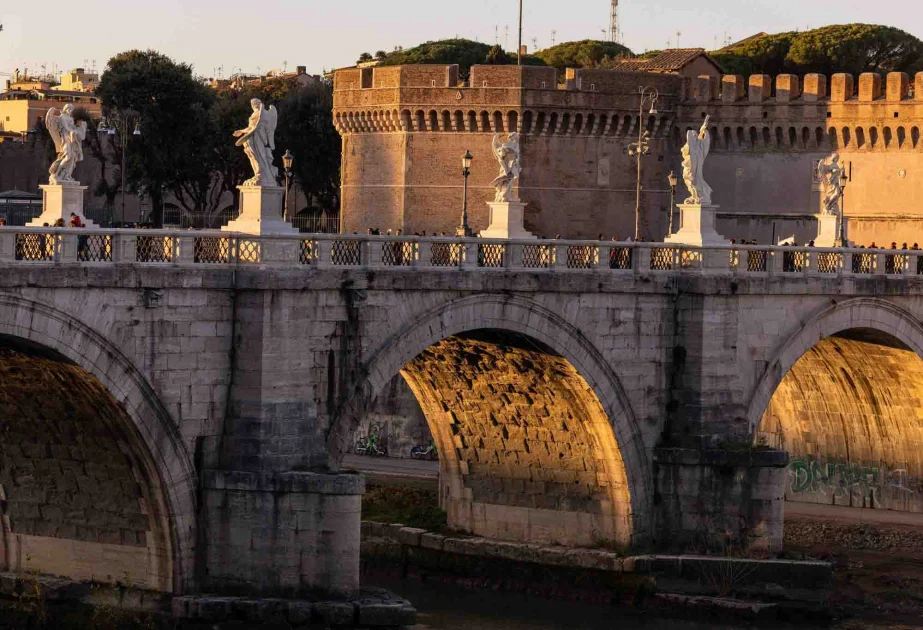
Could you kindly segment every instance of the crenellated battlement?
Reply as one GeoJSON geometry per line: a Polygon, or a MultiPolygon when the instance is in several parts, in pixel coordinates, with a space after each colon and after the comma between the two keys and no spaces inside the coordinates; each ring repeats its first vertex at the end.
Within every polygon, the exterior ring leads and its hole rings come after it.
{"type": "Polygon", "coordinates": [[[633,138],[642,124],[656,137],[680,141],[684,130],[697,128],[706,115],[711,116],[717,150],[831,150],[916,149],[923,124],[923,72],[912,78],[906,73],[847,75],[753,75],[746,79],[740,75],[704,76],[691,79],[675,75],[572,68],[560,74],[554,67],[473,65],[467,81],[460,80],[457,65],[409,65],[340,70],[335,75],[334,119],[339,133],[454,132],[489,133],[517,131],[526,135],[601,136],[633,138]],[[637,116],[640,87],[656,88],[660,95],[655,116],[637,116]]]}
{"type": "Polygon", "coordinates": [[[807,74],[803,79],[797,75],[783,74],[774,77],[760,74],[752,75],[747,79],[740,75],[726,75],[721,77],[705,76],[690,80],[684,103],[704,104],[718,102],[725,104],[753,104],[772,103],[776,104],[857,103],[873,103],[878,102],[923,104],[923,72],[915,74],[913,82],[907,73],[893,72],[885,76],[875,73],[864,73],[858,76],[858,81],[853,75],[840,73],[829,78],[820,74],[807,74]]]}
{"type": "Polygon", "coordinates": [[[684,79],[674,75],[617,72],[601,70],[568,69],[561,77],[554,67],[473,65],[467,81],[458,80],[458,67],[453,65],[420,65],[341,70],[336,74],[334,90],[334,120],[339,133],[436,132],[455,132],[490,133],[516,131],[528,135],[590,135],[619,137],[636,135],[639,125],[646,124],[655,136],[666,137],[684,93],[684,79]],[[664,113],[638,118],[639,89],[642,85],[657,89],[660,95],[658,106],[664,113]]]}

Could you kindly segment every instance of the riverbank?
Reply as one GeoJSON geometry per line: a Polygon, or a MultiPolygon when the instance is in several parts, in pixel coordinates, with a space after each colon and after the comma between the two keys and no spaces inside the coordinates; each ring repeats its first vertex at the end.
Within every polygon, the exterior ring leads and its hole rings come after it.
{"type": "MultiPolygon", "coordinates": [[[[513,592],[550,599],[648,607],[660,614],[667,612],[685,618],[697,615],[714,618],[731,615],[744,619],[786,619],[790,616],[815,627],[895,629],[923,627],[923,534],[918,527],[898,523],[874,524],[854,522],[863,516],[854,510],[791,510],[802,515],[786,518],[784,559],[811,562],[828,562],[832,568],[830,587],[812,592],[770,577],[759,586],[754,585],[756,575],[725,559],[712,559],[710,574],[701,572],[691,580],[682,571],[656,575],[640,573],[598,576],[598,568],[575,566],[573,572],[546,570],[549,565],[502,557],[473,560],[445,559],[445,548],[435,556],[427,551],[407,552],[392,526],[383,537],[380,526],[363,525],[363,568],[369,575],[384,574],[423,582],[446,584],[475,592],[494,591],[513,592]],[[708,597],[724,599],[729,595],[744,603],[744,611],[729,611],[708,597]],[[746,605],[767,602],[776,605],[753,613],[746,605]]],[[[416,480],[377,477],[370,481],[362,516],[421,527],[425,522],[440,522],[435,483],[416,480]]],[[[505,544],[489,543],[464,543],[474,548],[505,549],[505,544]]],[[[459,538],[443,528],[433,532],[445,539],[459,538]]],[[[412,540],[421,532],[403,533],[412,540]]],[[[439,537],[427,536],[431,544],[439,537]]],[[[584,559],[594,555],[582,553],[584,559]]]]}

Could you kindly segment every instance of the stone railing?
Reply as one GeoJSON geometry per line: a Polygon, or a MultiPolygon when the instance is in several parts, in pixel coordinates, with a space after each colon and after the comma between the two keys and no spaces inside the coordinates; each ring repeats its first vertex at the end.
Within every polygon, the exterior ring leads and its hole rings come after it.
{"type": "Polygon", "coordinates": [[[724,245],[701,248],[658,243],[546,240],[505,240],[445,237],[419,237],[304,234],[293,236],[258,236],[212,231],[124,230],[0,227],[0,265],[72,264],[94,265],[121,264],[232,266],[261,265],[327,268],[353,268],[497,270],[545,271],[550,272],[587,271],[643,274],[664,272],[730,274],[750,276],[805,275],[828,277],[839,275],[874,276],[923,276],[923,251],[908,250],[784,247],[748,245],[724,245]]]}

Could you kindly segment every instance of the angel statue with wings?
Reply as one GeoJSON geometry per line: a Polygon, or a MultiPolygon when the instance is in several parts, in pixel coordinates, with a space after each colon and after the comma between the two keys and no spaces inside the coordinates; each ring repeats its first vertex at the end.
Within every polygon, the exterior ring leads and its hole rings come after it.
{"type": "Polygon", "coordinates": [[[817,180],[821,183],[823,190],[823,213],[829,215],[837,215],[839,212],[839,207],[840,199],[843,194],[843,190],[840,180],[843,169],[839,162],[840,158],[839,153],[835,152],[829,157],[829,164],[826,160],[822,160],[817,164],[816,175],[817,180]]]}
{"type": "Polygon", "coordinates": [[[687,142],[681,151],[684,182],[691,195],[685,200],[685,204],[692,204],[711,205],[712,189],[704,179],[703,170],[705,160],[709,152],[711,139],[708,129],[708,124],[710,119],[707,115],[698,133],[692,130],[687,131],[687,142]]]}
{"type": "Polygon", "coordinates": [[[521,172],[520,159],[521,153],[518,133],[510,132],[506,141],[501,141],[501,134],[494,134],[492,142],[492,148],[501,168],[500,174],[492,181],[496,191],[494,202],[501,202],[517,201],[512,192],[513,182],[520,177],[521,172]]]}
{"type": "Polygon", "coordinates": [[[45,124],[52,138],[57,154],[56,158],[49,169],[49,181],[50,185],[76,184],[73,173],[77,163],[83,160],[82,143],[86,136],[87,130],[85,121],[74,121],[73,114],[74,106],[67,103],[60,112],[57,108],[52,108],[47,111],[45,119],[45,124]]]}
{"type": "Polygon", "coordinates": [[[265,107],[259,99],[254,98],[250,100],[253,112],[249,119],[247,128],[235,131],[233,136],[237,138],[236,146],[243,146],[254,172],[254,176],[243,183],[246,187],[264,186],[277,186],[278,169],[272,164],[275,146],[274,137],[277,124],[277,111],[273,106],[265,107]]]}

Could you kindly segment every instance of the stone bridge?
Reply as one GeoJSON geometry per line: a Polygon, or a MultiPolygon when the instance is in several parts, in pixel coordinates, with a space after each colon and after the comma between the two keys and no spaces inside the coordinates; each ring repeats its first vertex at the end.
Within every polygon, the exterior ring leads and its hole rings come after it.
{"type": "Polygon", "coordinates": [[[128,582],[163,591],[293,594],[318,589],[348,593],[357,589],[362,476],[339,468],[354,443],[356,428],[382,388],[400,373],[414,392],[434,433],[442,464],[441,499],[452,527],[499,539],[589,546],[604,543],[635,549],[725,549],[729,545],[781,548],[783,498],[923,512],[923,477],[923,285],[917,252],[741,247],[698,249],[643,243],[472,240],[304,235],[300,238],[248,237],[216,233],[2,228],[0,240],[0,570],[35,570],[78,578],[128,582]]]}

